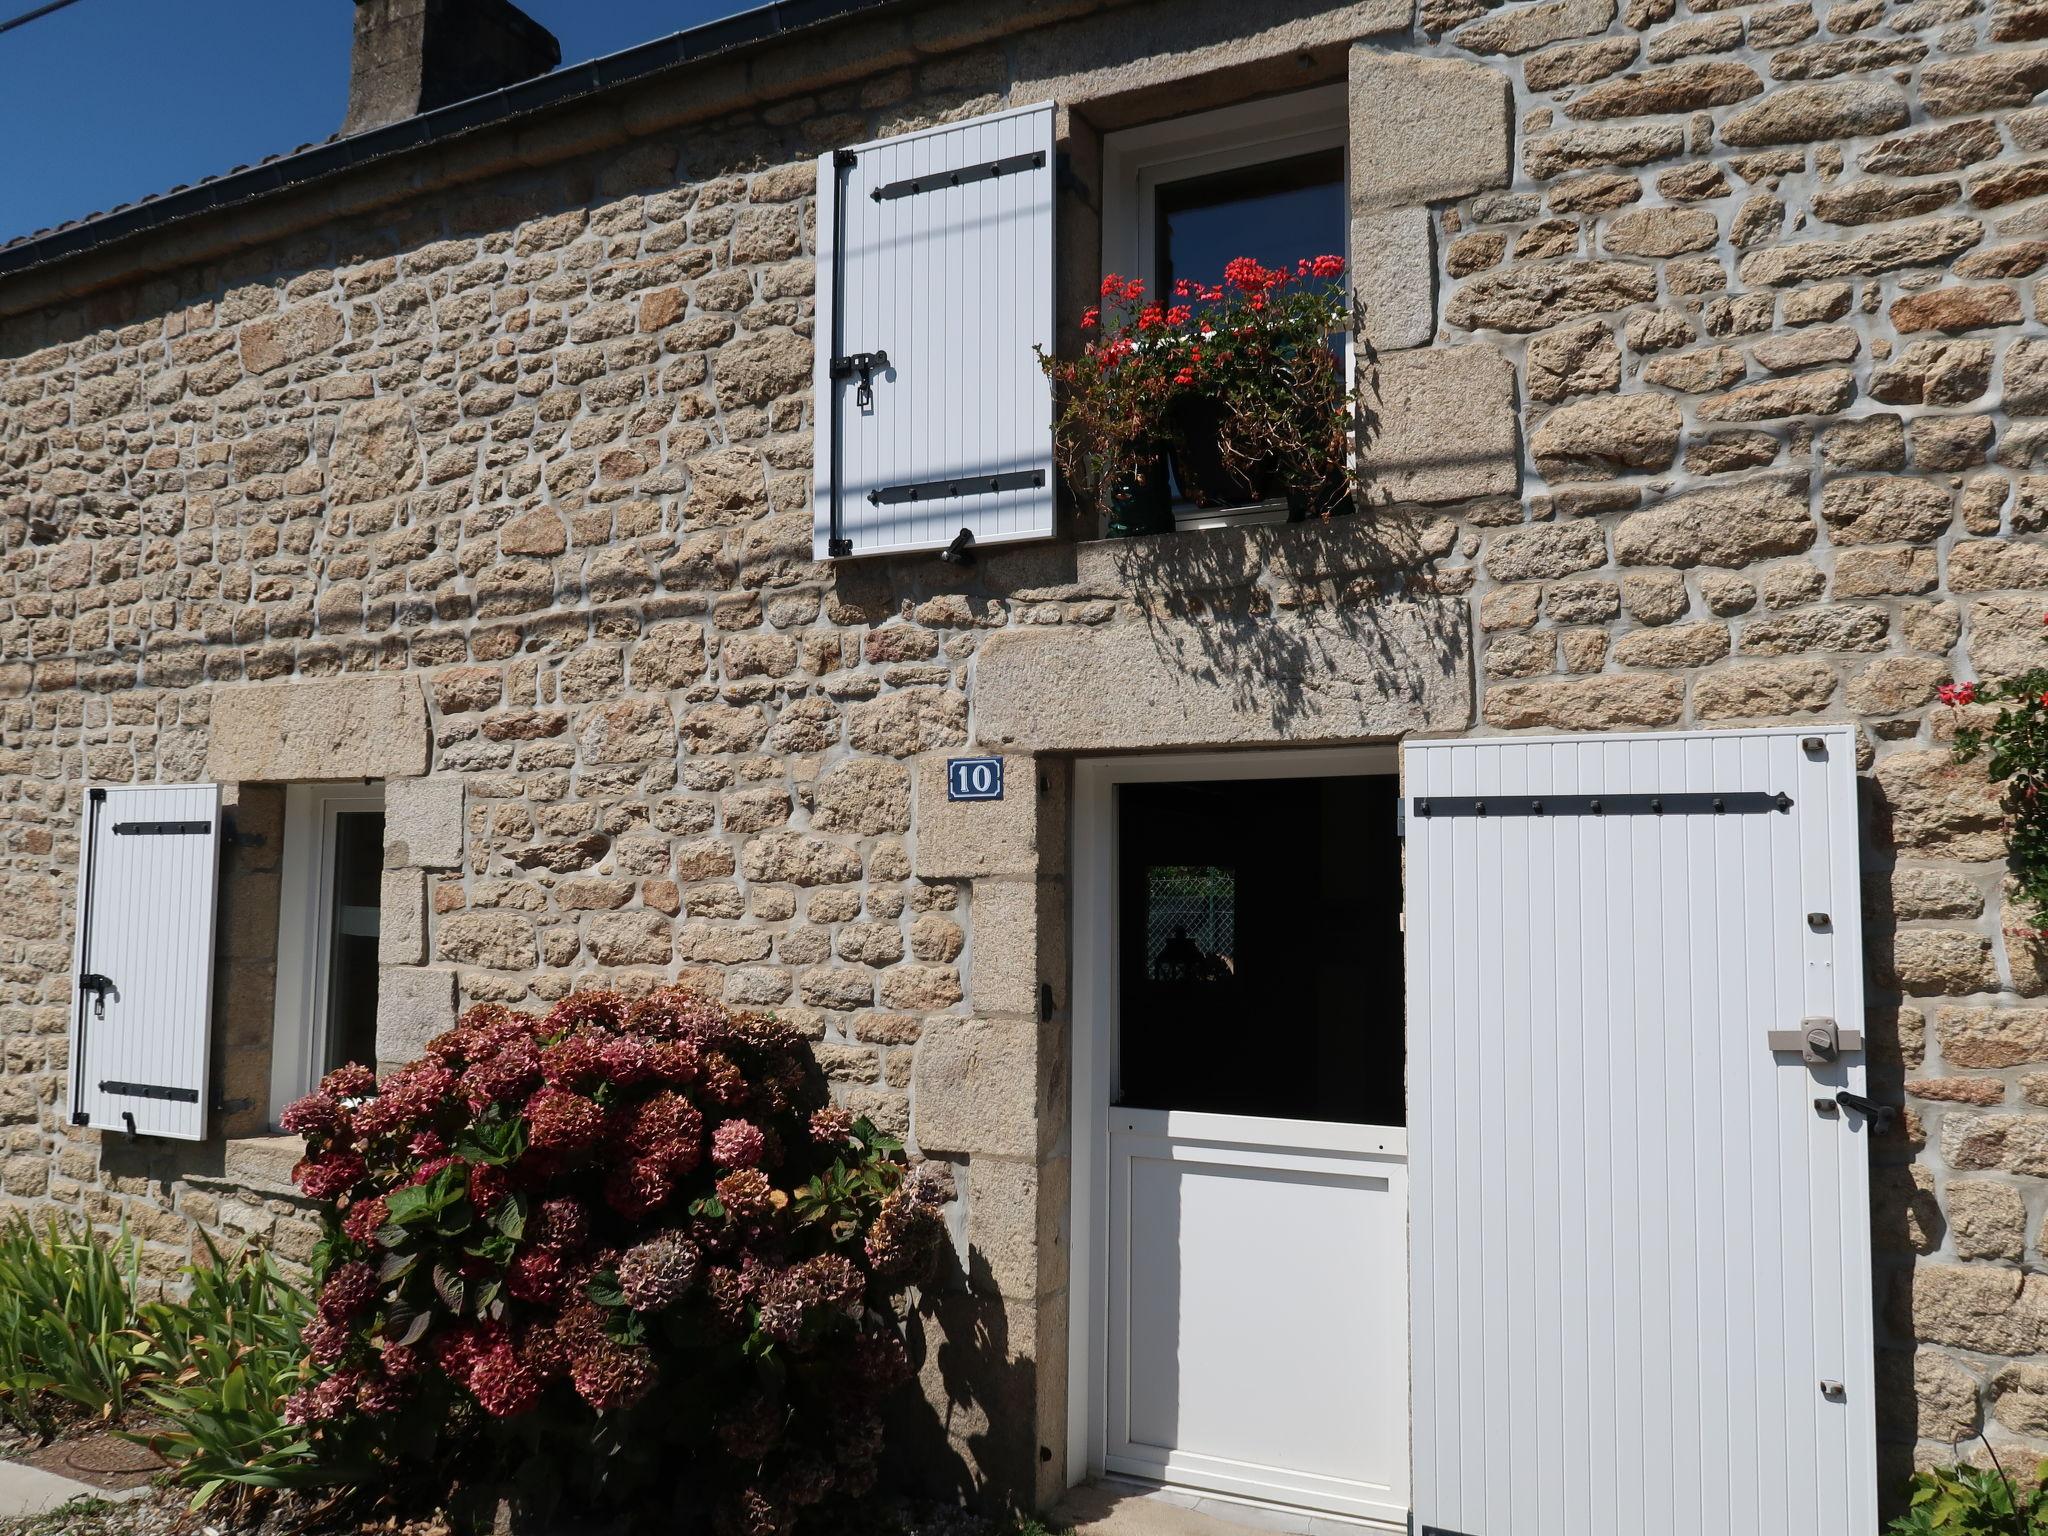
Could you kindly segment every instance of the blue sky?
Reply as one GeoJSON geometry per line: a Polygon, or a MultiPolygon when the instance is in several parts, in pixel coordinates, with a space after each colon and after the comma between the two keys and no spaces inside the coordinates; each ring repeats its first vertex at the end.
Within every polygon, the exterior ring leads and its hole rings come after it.
{"type": "MultiPolygon", "coordinates": [[[[80,0],[63,10],[0,34],[0,240],[157,192],[331,135],[345,111],[353,0],[80,0]]],[[[564,64],[580,62],[748,8],[756,0],[529,0],[522,7],[561,39],[564,64]]],[[[0,21],[31,10],[38,0],[0,0],[0,21]]]]}

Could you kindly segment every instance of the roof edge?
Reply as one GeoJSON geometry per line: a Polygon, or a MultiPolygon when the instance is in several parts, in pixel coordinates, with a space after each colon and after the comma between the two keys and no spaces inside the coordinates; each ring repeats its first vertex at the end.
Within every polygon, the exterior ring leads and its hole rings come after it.
{"type": "Polygon", "coordinates": [[[774,0],[767,4],[390,124],[313,146],[53,230],[47,234],[0,247],[0,280],[46,268],[177,222],[234,207],[390,157],[501,124],[716,56],[755,46],[834,21],[899,6],[905,0],[774,0]]]}

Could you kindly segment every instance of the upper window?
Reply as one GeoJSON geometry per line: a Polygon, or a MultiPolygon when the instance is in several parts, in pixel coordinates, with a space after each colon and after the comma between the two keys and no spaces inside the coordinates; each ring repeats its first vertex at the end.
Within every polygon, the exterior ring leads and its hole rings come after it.
{"type": "MultiPolygon", "coordinates": [[[[1178,279],[1217,285],[1233,257],[1252,257],[1265,267],[1293,271],[1304,258],[1344,254],[1348,246],[1347,100],[1344,87],[1331,86],[1187,116],[1105,136],[1102,270],[1142,279],[1148,295],[1172,304],[1178,279]]],[[[1205,492],[1201,466],[1173,464],[1176,524],[1184,529],[1281,520],[1291,515],[1284,497],[1230,505],[1205,492]],[[1195,484],[1182,483],[1192,467],[1195,484]]]]}
{"type": "Polygon", "coordinates": [[[1156,294],[1172,295],[1176,278],[1190,278],[1209,285],[1218,282],[1226,263],[1238,256],[1253,256],[1266,266],[1292,270],[1300,258],[1343,252],[1346,241],[1346,204],[1343,150],[1332,148],[1273,162],[1210,172],[1156,185],[1152,201],[1154,270],[1148,274],[1156,294]]]}
{"type": "Polygon", "coordinates": [[[383,854],[384,804],[382,785],[316,784],[288,786],[279,927],[271,1114],[273,1122],[284,1105],[311,1090],[326,1071],[350,1061],[374,1066],[383,854]]]}

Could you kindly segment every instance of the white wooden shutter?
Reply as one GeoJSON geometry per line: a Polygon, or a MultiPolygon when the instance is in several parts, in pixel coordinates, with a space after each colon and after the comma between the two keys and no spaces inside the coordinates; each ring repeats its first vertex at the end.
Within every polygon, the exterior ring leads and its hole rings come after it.
{"type": "Polygon", "coordinates": [[[1052,105],[1039,104],[829,153],[818,162],[814,540],[816,558],[946,549],[964,528],[976,545],[1046,537],[1054,530],[1051,393],[1032,348],[1053,346],[1055,160],[1052,105]],[[887,367],[871,366],[867,377],[834,359],[870,358],[886,352],[887,367]]]}
{"type": "Polygon", "coordinates": [[[140,1135],[199,1141],[206,1136],[214,935],[221,825],[218,785],[89,788],[82,823],[67,1112],[72,1124],[140,1135]]]}
{"type": "Polygon", "coordinates": [[[1867,1116],[1833,1097],[1865,1091],[1853,734],[1846,726],[1701,734],[1474,740],[1410,745],[1404,750],[1410,1106],[1413,1493],[1417,1531],[1477,1536],[1864,1536],[1877,1529],[1867,1116]],[[1829,1018],[1859,1047],[1813,1067],[1766,1036],[1829,1018]]]}

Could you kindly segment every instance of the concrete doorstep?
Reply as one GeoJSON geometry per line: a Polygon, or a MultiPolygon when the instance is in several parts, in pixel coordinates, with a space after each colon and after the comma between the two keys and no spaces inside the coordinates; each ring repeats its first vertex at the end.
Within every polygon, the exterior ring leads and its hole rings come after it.
{"type": "Polygon", "coordinates": [[[1343,1519],[1203,1497],[1189,1492],[1101,1480],[1072,1489],[1044,1520],[1048,1528],[1078,1536],[1272,1536],[1367,1536],[1376,1528],[1343,1519]]]}

